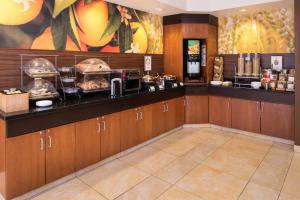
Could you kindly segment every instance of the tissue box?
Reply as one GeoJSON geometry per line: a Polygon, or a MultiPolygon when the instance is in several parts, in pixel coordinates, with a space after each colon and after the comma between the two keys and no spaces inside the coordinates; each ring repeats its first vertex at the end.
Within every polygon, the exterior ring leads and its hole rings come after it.
{"type": "Polygon", "coordinates": [[[0,94],[0,109],[4,112],[8,113],[11,112],[24,111],[29,110],[29,95],[28,93],[12,94],[5,94],[5,93],[1,91],[0,94]]]}

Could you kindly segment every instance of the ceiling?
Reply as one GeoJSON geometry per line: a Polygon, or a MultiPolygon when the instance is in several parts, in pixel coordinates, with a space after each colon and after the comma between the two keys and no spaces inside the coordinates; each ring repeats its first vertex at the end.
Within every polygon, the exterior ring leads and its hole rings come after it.
{"type": "Polygon", "coordinates": [[[241,9],[245,9],[245,12],[249,12],[265,10],[269,10],[281,8],[293,8],[293,0],[150,0],[146,1],[138,0],[106,0],[109,2],[129,7],[148,12],[156,14],[163,16],[182,13],[207,13],[212,14],[218,16],[229,15],[233,15],[241,12],[241,9]]]}

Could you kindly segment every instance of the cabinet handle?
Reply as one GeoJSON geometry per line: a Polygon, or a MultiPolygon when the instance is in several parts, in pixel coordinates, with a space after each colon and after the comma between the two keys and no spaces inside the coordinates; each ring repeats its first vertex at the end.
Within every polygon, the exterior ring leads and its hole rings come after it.
{"type": "Polygon", "coordinates": [[[261,113],[265,112],[264,111],[264,103],[261,103],[261,113]]]}
{"type": "Polygon", "coordinates": [[[143,118],[143,114],[144,113],[140,112],[140,120],[144,119],[143,118]]]}
{"type": "Polygon", "coordinates": [[[103,125],[103,131],[106,131],[106,121],[102,121],[103,125]]]}
{"type": "Polygon", "coordinates": [[[40,140],[40,150],[43,151],[44,149],[44,141],[43,136],[42,138],[43,133],[44,132],[40,131],[40,137],[41,135],[40,140]]]}
{"type": "Polygon", "coordinates": [[[187,105],[187,100],[185,98],[183,101],[184,107],[188,106],[187,105]]]}
{"type": "Polygon", "coordinates": [[[48,136],[49,140],[49,146],[47,147],[52,148],[52,137],[50,136],[48,136]]]}
{"type": "Polygon", "coordinates": [[[163,104],[163,112],[166,112],[166,106],[167,105],[163,104]]]}
{"type": "Polygon", "coordinates": [[[227,103],[228,109],[230,109],[230,104],[229,99],[227,103]]]}
{"type": "Polygon", "coordinates": [[[139,119],[139,114],[140,113],[136,112],[136,121],[140,120],[139,119]]]}
{"type": "Polygon", "coordinates": [[[98,128],[97,129],[97,133],[101,133],[101,123],[99,118],[97,118],[97,122],[98,128]]]}
{"type": "Polygon", "coordinates": [[[258,113],[260,109],[259,108],[259,102],[257,100],[256,104],[257,102],[257,111],[258,113]]]}
{"type": "Polygon", "coordinates": [[[167,113],[169,111],[169,107],[167,102],[166,104],[166,109],[167,113]]]}

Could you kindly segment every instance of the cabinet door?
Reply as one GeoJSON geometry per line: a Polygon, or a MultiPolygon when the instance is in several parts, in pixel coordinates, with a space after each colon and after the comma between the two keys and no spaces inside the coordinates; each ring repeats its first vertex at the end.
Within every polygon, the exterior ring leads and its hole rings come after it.
{"type": "Polygon", "coordinates": [[[209,122],[212,124],[221,126],[231,128],[231,99],[229,98],[224,97],[210,96],[209,99],[209,122]]]}
{"type": "Polygon", "coordinates": [[[173,100],[167,100],[169,101],[165,102],[166,107],[165,118],[165,132],[169,131],[175,128],[176,128],[176,99],[171,99],[173,100]]]}
{"type": "Polygon", "coordinates": [[[232,99],[232,128],[256,133],[260,133],[260,102],[256,101],[245,100],[239,99],[232,99]]]}
{"type": "Polygon", "coordinates": [[[101,120],[101,159],[104,159],[120,152],[121,150],[121,140],[120,113],[115,113],[102,117],[101,120]]]}
{"type": "Polygon", "coordinates": [[[129,109],[131,110],[127,110],[120,113],[121,117],[121,128],[122,132],[121,137],[121,149],[122,151],[130,148],[139,144],[139,133],[140,127],[139,129],[140,123],[138,109],[129,109]]]}
{"type": "Polygon", "coordinates": [[[76,136],[75,157],[75,163],[76,171],[77,171],[90,165],[96,163],[101,160],[100,159],[100,120],[99,118],[97,118],[87,120],[79,122],[78,121],[75,125],[76,129],[76,136]]]}
{"type": "Polygon", "coordinates": [[[295,111],[294,110],[294,106],[279,104],[263,102],[261,104],[261,133],[263,134],[281,138],[290,140],[294,140],[294,126],[295,122],[294,115],[295,111]]]}
{"type": "Polygon", "coordinates": [[[184,125],[185,121],[185,98],[183,97],[181,97],[176,99],[175,112],[176,112],[175,125],[176,127],[175,128],[179,127],[184,125]]]}
{"type": "Polygon", "coordinates": [[[185,118],[185,122],[188,124],[207,124],[209,121],[209,107],[208,100],[209,100],[208,96],[186,96],[185,118]]]}
{"type": "Polygon", "coordinates": [[[75,123],[66,125],[47,130],[46,133],[46,142],[47,145],[46,150],[46,182],[48,183],[65,176],[74,172],[75,170],[75,123]]]}
{"type": "Polygon", "coordinates": [[[7,183],[6,188],[6,198],[10,199],[23,194],[39,187],[45,184],[45,137],[43,132],[36,132],[38,133],[27,134],[25,135],[7,139],[6,142],[6,179],[7,183]]]}
{"type": "Polygon", "coordinates": [[[151,139],[153,137],[152,132],[152,105],[148,105],[141,108],[139,108],[140,127],[139,134],[139,142],[142,143],[146,141],[151,139]]]}
{"type": "Polygon", "coordinates": [[[165,132],[166,128],[165,127],[165,117],[166,107],[164,102],[160,102],[152,105],[152,131],[153,137],[159,136],[160,135],[165,132]]]}

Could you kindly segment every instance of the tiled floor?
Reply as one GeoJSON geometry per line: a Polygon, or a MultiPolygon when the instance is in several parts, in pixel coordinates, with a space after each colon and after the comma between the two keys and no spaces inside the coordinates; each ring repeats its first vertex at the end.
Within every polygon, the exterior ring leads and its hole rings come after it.
{"type": "Polygon", "coordinates": [[[235,200],[300,200],[300,154],[294,153],[291,146],[275,143],[269,141],[209,128],[199,128],[197,129],[183,129],[123,157],[115,160],[77,178],[42,194],[34,198],[34,200],[108,200],[114,199],[121,200],[235,200]]]}

